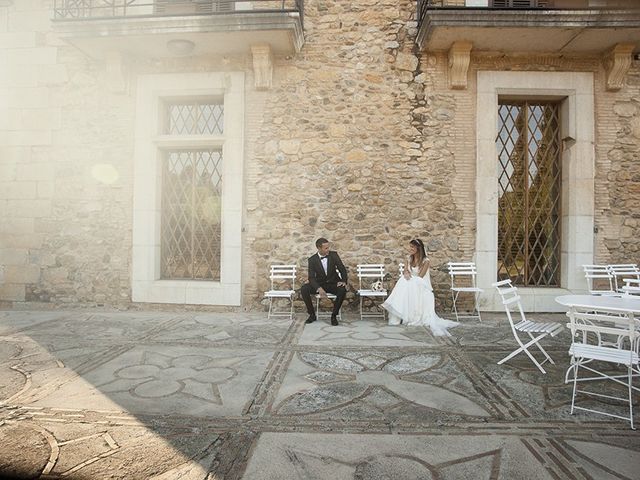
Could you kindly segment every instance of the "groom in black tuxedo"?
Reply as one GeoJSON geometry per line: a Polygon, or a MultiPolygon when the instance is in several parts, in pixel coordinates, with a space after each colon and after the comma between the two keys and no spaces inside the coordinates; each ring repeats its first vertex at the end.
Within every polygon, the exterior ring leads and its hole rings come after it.
{"type": "Polygon", "coordinates": [[[301,287],[301,295],[305,303],[309,316],[305,323],[311,323],[316,320],[316,316],[313,304],[311,298],[311,294],[319,294],[326,299],[326,292],[333,293],[336,297],[331,317],[331,325],[338,325],[337,317],[346,294],[347,276],[347,271],[337,252],[328,250],[330,246],[328,240],[324,238],[320,238],[316,241],[317,253],[308,258],[308,282],[301,287]]]}

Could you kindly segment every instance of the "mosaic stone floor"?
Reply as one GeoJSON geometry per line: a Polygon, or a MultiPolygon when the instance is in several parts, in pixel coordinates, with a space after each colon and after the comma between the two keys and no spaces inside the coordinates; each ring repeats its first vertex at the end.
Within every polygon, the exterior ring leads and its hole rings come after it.
{"type": "MultiPolygon", "coordinates": [[[[445,479],[640,479],[640,435],[623,421],[587,413],[569,415],[570,387],[564,384],[569,337],[567,332],[545,343],[557,365],[545,365],[545,376],[522,354],[500,366],[495,363],[516,347],[503,314],[485,314],[483,322],[467,321],[451,331],[452,337],[435,337],[423,327],[388,326],[379,320],[362,321],[351,313],[335,328],[322,320],[305,326],[302,318],[269,320],[261,313],[42,311],[0,311],[0,478],[135,479],[445,479]]],[[[545,320],[564,322],[564,315],[537,315],[545,320]]],[[[610,401],[597,407],[619,412],[621,407],[610,401]]]]}

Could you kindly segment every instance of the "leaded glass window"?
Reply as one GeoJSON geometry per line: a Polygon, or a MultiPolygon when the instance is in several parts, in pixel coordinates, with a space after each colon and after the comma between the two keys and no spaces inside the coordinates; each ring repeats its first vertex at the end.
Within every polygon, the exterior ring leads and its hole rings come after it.
{"type": "MultiPolygon", "coordinates": [[[[181,143],[181,147],[164,150],[162,170],[161,255],[161,278],[168,279],[220,280],[222,196],[222,148],[192,148],[181,143]]],[[[222,103],[213,101],[165,103],[165,133],[171,135],[221,135],[223,131],[224,112],[222,103]]]]}
{"type": "Polygon", "coordinates": [[[199,135],[206,134],[215,135],[223,133],[223,125],[224,115],[223,104],[220,102],[207,101],[203,102],[193,101],[195,102],[166,103],[166,112],[165,133],[173,135],[199,135]]]}
{"type": "Polygon", "coordinates": [[[559,137],[559,103],[543,101],[501,101],[499,107],[499,121],[497,138],[499,198],[498,203],[498,280],[511,278],[514,284],[524,286],[560,286],[560,248],[561,153],[559,137]]]}

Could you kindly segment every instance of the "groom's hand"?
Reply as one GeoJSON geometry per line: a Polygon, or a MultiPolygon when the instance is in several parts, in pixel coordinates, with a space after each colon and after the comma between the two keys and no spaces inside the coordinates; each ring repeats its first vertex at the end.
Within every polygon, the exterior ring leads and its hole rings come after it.
{"type": "Polygon", "coordinates": [[[337,285],[339,287],[346,287],[346,283],[344,282],[338,282],[337,285]]]}

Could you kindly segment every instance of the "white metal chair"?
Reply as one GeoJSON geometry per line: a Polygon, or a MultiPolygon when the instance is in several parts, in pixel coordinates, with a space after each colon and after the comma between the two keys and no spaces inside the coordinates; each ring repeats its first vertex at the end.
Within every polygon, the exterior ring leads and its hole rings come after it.
{"type": "Polygon", "coordinates": [[[625,284],[622,288],[623,293],[627,295],[635,295],[640,296],[640,280],[634,279],[630,279],[626,278],[628,279],[624,279],[625,284]]]}
{"type": "Polygon", "coordinates": [[[573,371],[573,387],[571,413],[576,409],[618,418],[629,421],[632,429],[635,429],[633,423],[633,391],[640,391],[640,388],[633,386],[633,378],[640,375],[638,352],[638,345],[640,337],[638,320],[630,314],[621,317],[618,312],[609,312],[605,309],[595,312],[572,307],[569,313],[572,342],[569,352],[571,356],[571,363],[565,375],[565,383],[571,381],[569,377],[573,371]],[[575,405],[575,400],[577,392],[596,397],[619,400],[629,404],[629,415],[625,416],[575,405]],[[626,397],[615,396],[597,392],[578,389],[578,382],[601,381],[607,380],[614,382],[625,387],[627,391],[626,397]],[[603,334],[623,339],[616,345],[604,345],[599,341],[603,334]],[[627,373],[616,375],[604,370],[626,367],[627,373]],[[596,376],[579,378],[579,369],[584,369],[596,376]]]}
{"type": "Polygon", "coordinates": [[[583,265],[588,288],[590,294],[592,295],[617,296],[620,294],[614,289],[613,275],[607,265],[583,265]]]}
{"type": "MultiPolygon", "coordinates": [[[[316,318],[320,319],[321,318],[328,318],[332,316],[332,312],[322,312],[320,309],[320,301],[322,297],[319,293],[315,295],[316,301],[316,318]]],[[[327,298],[333,303],[337,297],[333,294],[326,292],[327,298]]],[[[336,318],[340,321],[342,320],[341,313],[340,309],[336,318]]]]}
{"type": "Polygon", "coordinates": [[[511,328],[513,334],[520,348],[515,350],[497,363],[500,365],[512,358],[520,352],[524,352],[542,373],[547,374],[541,365],[548,361],[553,364],[556,364],[539,343],[544,338],[549,335],[553,337],[560,333],[565,328],[562,324],[550,322],[534,322],[526,319],[516,287],[513,286],[510,279],[491,284],[497,289],[501,297],[511,328]],[[534,345],[541,351],[545,358],[542,362],[538,362],[534,356],[527,350],[534,345]],[[520,316],[520,321],[516,324],[512,318],[511,305],[516,305],[520,316]],[[525,333],[529,336],[530,340],[525,343],[519,338],[518,332],[525,333]]]}
{"type": "Polygon", "coordinates": [[[477,318],[481,321],[481,317],[478,304],[479,294],[484,291],[476,285],[476,276],[477,274],[475,262],[448,262],[448,270],[451,280],[451,290],[453,302],[453,310],[458,321],[461,318],[477,318]],[[457,308],[457,301],[460,293],[469,293],[473,294],[474,300],[474,310],[467,315],[459,315],[457,308]]]}
{"type": "Polygon", "coordinates": [[[609,264],[608,268],[613,277],[613,287],[616,292],[623,292],[623,283],[628,279],[640,280],[640,270],[636,264],[609,264]]]}
{"type": "Polygon", "coordinates": [[[293,320],[294,312],[294,299],[295,291],[296,265],[271,265],[270,270],[270,290],[264,293],[264,297],[269,299],[269,306],[268,319],[275,317],[287,317],[293,320]],[[276,311],[274,307],[274,300],[287,298],[290,302],[290,309],[287,311],[276,311]]]}
{"type": "Polygon", "coordinates": [[[387,295],[387,291],[384,287],[385,266],[381,264],[357,264],[357,273],[359,281],[359,288],[357,292],[360,298],[360,316],[361,320],[368,318],[381,318],[385,320],[385,310],[380,308],[381,312],[364,312],[363,307],[364,298],[368,297],[373,299],[378,298],[385,298],[387,295]],[[379,288],[374,288],[378,283],[379,288]]]}
{"type": "MultiPolygon", "coordinates": [[[[322,298],[320,294],[315,294],[316,302],[316,307],[315,311],[317,319],[324,318],[328,318],[332,316],[332,312],[328,313],[324,313],[320,311],[320,302],[322,298]]],[[[331,300],[332,304],[336,300],[337,296],[331,293],[326,292],[327,299],[331,300]]],[[[341,308],[336,317],[340,321],[342,321],[341,312],[341,308]]],[[[343,276],[338,272],[339,279],[343,276]]]]}

